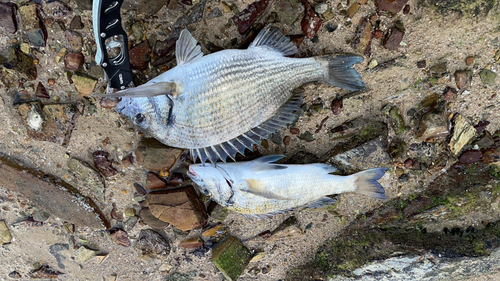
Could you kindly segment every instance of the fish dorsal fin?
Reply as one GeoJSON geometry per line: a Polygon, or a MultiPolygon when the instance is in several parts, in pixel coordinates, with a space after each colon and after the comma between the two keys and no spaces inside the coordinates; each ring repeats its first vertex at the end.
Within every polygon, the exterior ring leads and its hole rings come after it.
{"type": "Polygon", "coordinates": [[[203,55],[201,48],[197,43],[197,42],[187,29],[183,29],[180,34],[179,38],[176,43],[176,52],[175,50],[177,64],[184,64],[192,62],[202,57],[203,55]]]}
{"type": "Polygon", "coordinates": [[[229,156],[234,162],[237,152],[244,156],[246,148],[253,152],[253,144],[261,144],[262,140],[267,138],[278,130],[285,127],[296,120],[297,115],[293,112],[299,110],[302,102],[302,93],[296,91],[288,101],[279,108],[273,116],[261,124],[257,126],[237,137],[217,145],[210,146],[208,147],[191,149],[191,154],[195,162],[198,157],[203,164],[207,159],[214,164],[215,164],[219,157],[224,163],[229,156]]]}
{"type": "Polygon", "coordinates": [[[291,42],[289,38],[282,33],[279,29],[271,27],[270,25],[267,25],[257,36],[254,41],[250,44],[249,48],[264,46],[269,47],[277,51],[281,52],[284,56],[293,55],[297,53],[298,51],[297,47],[291,42]]]}
{"type": "Polygon", "coordinates": [[[280,200],[288,200],[290,199],[273,193],[268,190],[265,184],[261,181],[257,179],[244,179],[247,184],[248,188],[246,189],[242,189],[241,191],[249,193],[258,196],[269,199],[280,200]]]}

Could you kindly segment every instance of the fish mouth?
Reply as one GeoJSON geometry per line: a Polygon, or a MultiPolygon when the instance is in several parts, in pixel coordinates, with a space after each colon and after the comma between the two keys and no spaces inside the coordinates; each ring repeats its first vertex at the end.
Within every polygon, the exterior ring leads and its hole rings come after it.
{"type": "Polygon", "coordinates": [[[195,177],[193,178],[197,178],[199,177],[191,166],[190,166],[188,171],[187,174],[190,178],[195,177]]]}

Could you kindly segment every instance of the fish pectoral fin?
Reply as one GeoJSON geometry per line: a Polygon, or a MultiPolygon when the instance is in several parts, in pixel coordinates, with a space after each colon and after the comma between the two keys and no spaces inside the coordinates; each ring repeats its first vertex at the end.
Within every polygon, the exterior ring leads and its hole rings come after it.
{"type": "Polygon", "coordinates": [[[336,203],[338,201],[335,199],[333,199],[329,197],[323,197],[305,206],[305,207],[313,209],[328,206],[336,203]]]}
{"type": "Polygon", "coordinates": [[[177,64],[184,64],[192,62],[202,57],[203,53],[200,46],[198,45],[196,40],[187,29],[181,31],[179,38],[176,43],[176,49],[175,51],[177,64]]]}
{"type": "Polygon", "coordinates": [[[248,185],[248,189],[241,189],[241,191],[249,193],[258,196],[269,199],[280,200],[288,200],[290,199],[273,193],[266,190],[266,186],[260,181],[256,179],[245,179],[248,185]]]}
{"type": "Polygon", "coordinates": [[[156,83],[146,84],[135,87],[127,88],[123,90],[108,94],[101,95],[97,94],[92,96],[111,98],[114,97],[150,97],[163,95],[167,95],[171,96],[176,94],[179,90],[178,89],[179,85],[175,82],[158,82],[156,83]]]}
{"type": "Polygon", "coordinates": [[[257,36],[248,48],[252,48],[262,46],[268,47],[281,53],[285,56],[290,55],[295,55],[298,51],[297,47],[290,41],[289,37],[285,36],[279,29],[271,27],[271,25],[267,25],[257,36]]]}
{"type": "Polygon", "coordinates": [[[253,160],[253,162],[258,163],[272,163],[277,161],[285,157],[284,155],[267,155],[269,156],[264,156],[253,160]]]}

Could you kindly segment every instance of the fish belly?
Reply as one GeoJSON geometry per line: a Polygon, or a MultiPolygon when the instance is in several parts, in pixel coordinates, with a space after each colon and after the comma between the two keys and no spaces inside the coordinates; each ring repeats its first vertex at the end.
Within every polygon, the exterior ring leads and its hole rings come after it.
{"type": "Polygon", "coordinates": [[[169,145],[188,148],[201,148],[219,144],[237,137],[262,123],[272,117],[292,96],[291,90],[305,83],[318,80],[325,77],[325,67],[320,60],[313,58],[299,59],[283,57],[280,53],[265,48],[258,47],[245,50],[225,50],[202,58],[188,65],[183,66],[183,76],[178,79],[183,88],[182,94],[174,103],[174,130],[170,131],[169,145]]]}

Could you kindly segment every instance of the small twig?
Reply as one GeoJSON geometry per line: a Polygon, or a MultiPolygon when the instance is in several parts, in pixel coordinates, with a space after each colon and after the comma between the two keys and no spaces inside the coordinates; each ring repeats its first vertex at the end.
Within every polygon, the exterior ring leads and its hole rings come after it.
{"type": "Polygon", "coordinates": [[[325,122],[326,122],[329,117],[330,116],[326,116],[321,122],[318,128],[315,132],[315,133],[319,133],[321,130],[325,122]]]}

